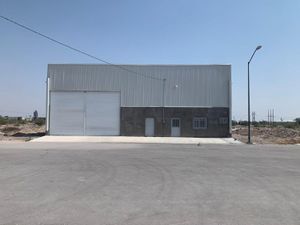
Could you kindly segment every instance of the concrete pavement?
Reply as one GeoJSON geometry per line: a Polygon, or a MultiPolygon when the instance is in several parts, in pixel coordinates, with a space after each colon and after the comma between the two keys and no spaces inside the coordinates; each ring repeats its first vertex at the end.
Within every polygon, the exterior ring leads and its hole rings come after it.
{"type": "Polygon", "coordinates": [[[115,144],[83,143],[27,143],[0,144],[0,224],[37,225],[97,225],[101,224],[112,225],[134,224],[139,225],[172,225],[176,224],[191,225],[236,225],[241,224],[262,225],[299,225],[300,217],[300,146],[238,145],[205,145],[115,144]]]}
{"type": "Polygon", "coordinates": [[[160,144],[240,144],[242,143],[232,138],[201,138],[179,137],[145,137],[123,136],[44,136],[39,138],[34,139],[30,142],[69,142],[92,143],[137,143],[160,144]]]}

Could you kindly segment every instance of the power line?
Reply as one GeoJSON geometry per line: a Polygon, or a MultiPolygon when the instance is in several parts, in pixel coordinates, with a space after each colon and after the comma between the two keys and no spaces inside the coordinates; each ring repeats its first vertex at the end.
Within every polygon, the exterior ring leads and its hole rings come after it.
{"type": "Polygon", "coordinates": [[[118,68],[134,74],[136,75],[145,77],[151,79],[163,81],[163,79],[155,77],[142,74],[135,71],[127,68],[121,65],[117,65],[92,55],[88,53],[76,48],[57,40],[51,37],[41,33],[29,27],[19,23],[13,20],[8,18],[1,15],[0,14],[0,18],[1,18],[11,23],[29,31],[33,33],[49,40],[55,43],[70,49],[84,55],[101,62],[118,68]]]}

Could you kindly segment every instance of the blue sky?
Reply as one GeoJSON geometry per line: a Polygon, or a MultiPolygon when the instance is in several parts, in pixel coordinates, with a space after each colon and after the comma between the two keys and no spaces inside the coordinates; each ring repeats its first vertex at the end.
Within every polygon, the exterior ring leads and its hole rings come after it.
{"type": "MultiPolygon", "coordinates": [[[[233,105],[233,118],[238,120],[247,118],[247,62],[258,43],[264,47],[257,53],[251,64],[252,110],[256,112],[256,120],[267,119],[267,109],[275,109],[275,119],[291,120],[300,116],[299,92],[300,76],[300,0],[281,1],[277,0],[254,0],[250,1],[238,0],[153,0],[149,1],[135,0],[86,1],[82,0],[72,1],[0,0],[0,14],[13,19],[68,44],[113,63],[134,64],[232,64],[233,105]]],[[[57,45],[0,19],[0,115],[30,115],[36,108],[41,115],[45,115],[45,81],[48,63],[98,63],[98,62],[57,45]]]]}

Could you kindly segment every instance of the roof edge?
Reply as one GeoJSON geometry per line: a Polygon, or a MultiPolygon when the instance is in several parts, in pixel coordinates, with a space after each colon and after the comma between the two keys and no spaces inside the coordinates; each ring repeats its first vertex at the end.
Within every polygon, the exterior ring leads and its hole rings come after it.
{"type": "Polygon", "coordinates": [[[92,65],[98,66],[96,65],[103,66],[232,66],[232,64],[106,64],[86,63],[53,63],[49,63],[48,66],[57,65],[92,65]]]}

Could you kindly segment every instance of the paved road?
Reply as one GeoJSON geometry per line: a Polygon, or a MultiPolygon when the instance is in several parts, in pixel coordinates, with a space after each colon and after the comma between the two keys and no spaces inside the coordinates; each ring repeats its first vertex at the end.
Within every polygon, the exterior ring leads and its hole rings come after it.
{"type": "Polygon", "coordinates": [[[206,146],[180,145],[86,144],[25,143],[19,144],[6,144],[0,143],[0,224],[34,225],[38,224],[65,225],[113,225],[142,224],[202,225],[289,225],[300,224],[300,146],[284,146],[210,145],[206,146]]]}

